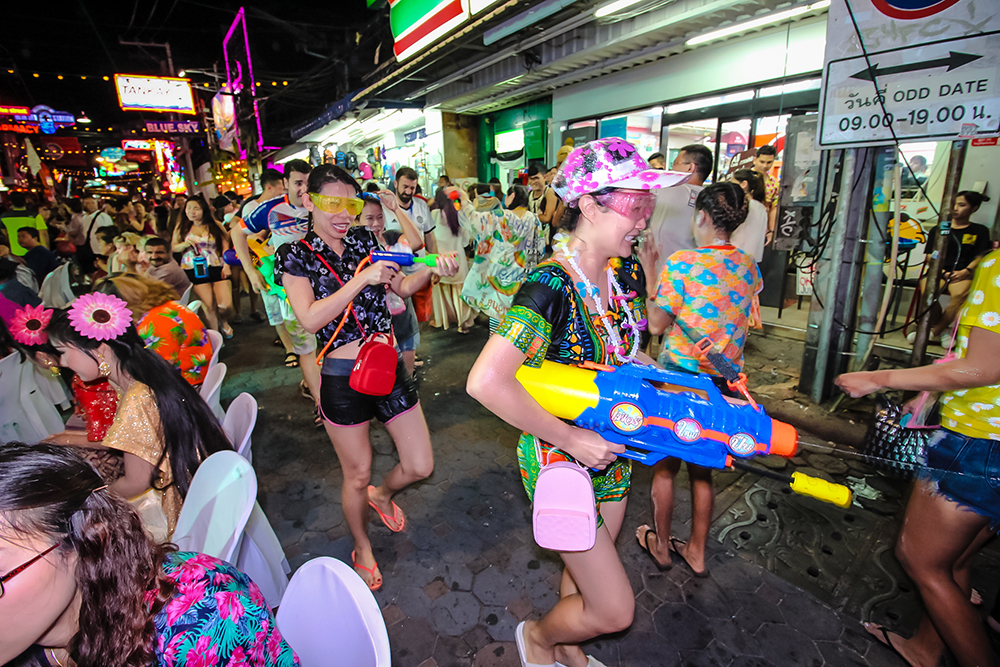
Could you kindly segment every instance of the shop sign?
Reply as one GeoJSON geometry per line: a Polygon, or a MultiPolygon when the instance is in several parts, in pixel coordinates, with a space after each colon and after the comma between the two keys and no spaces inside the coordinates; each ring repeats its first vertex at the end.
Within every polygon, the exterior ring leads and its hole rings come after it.
{"type": "Polygon", "coordinates": [[[195,114],[194,99],[189,80],[184,78],[142,76],[115,74],[115,81],[120,107],[124,110],[128,110],[195,114]]]}
{"type": "Polygon", "coordinates": [[[27,107],[11,106],[0,106],[0,115],[25,115],[30,113],[30,111],[27,107]]]}
{"type": "Polygon", "coordinates": [[[752,148],[738,153],[732,156],[725,171],[724,177],[727,179],[736,171],[742,169],[751,169],[756,158],[757,148],[752,148]]]}
{"type": "Polygon", "coordinates": [[[37,125],[30,125],[23,123],[0,123],[0,132],[10,132],[22,134],[37,134],[41,131],[37,125]]]}
{"type": "Polygon", "coordinates": [[[390,25],[394,38],[394,51],[397,61],[404,61],[445,36],[454,29],[463,24],[469,17],[468,5],[462,0],[389,0],[390,8],[390,25]]]}
{"type": "Polygon", "coordinates": [[[151,150],[125,150],[125,161],[136,163],[142,163],[151,162],[153,157],[151,150]]]}
{"type": "Polygon", "coordinates": [[[37,125],[42,134],[53,134],[59,127],[72,126],[77,122],[74,115],[61,111],[57,111],[46,105],[39,105],[32,108],[28,114],[15,114],[14,120],[31,125],[37,125]]]}
{"type": "Polygon", "coordinates": [[[224,151],[232,151],[236,143],[238,128],[233,93],[230,92],[228,84],[223,84],[222,89],[212,98],[212,111],[216,137],[219,148],[224,151]]]}
{"type": "Polygon", "coordinates": [[[101,149],[100,156],[106,160],[114,162],[124,158],[125,152],[122,148],[114,147],[101,149]]]}
{"type": "Polygon", "coordinates": [[[425,128],[420,128],[420,129],[405,133],[404,134],[404,143],[407,144],[412,143],[420,139],[426,138],[427,134],[425,128]]]}
{"type": "Polygon", "coordinates": [[[198,121],[146,121],[146,132],[165,134],[197,134],[202,130],[198,121]]]}
{"type": "Polygon", "coordinates": [[[976,0],[851,0],[854,20],[848,12],[845,0],[833,0],[828,21],[818,144],[825,149],[888,144],[895,141],[948,140],[973,137],[1000,132],[1000,13],[984,14],[976,0]]]}
{"type": "Polygon", "coordinates": [[[519,151],[524,147],[524,133],[522,129],[519,129],[495,134],[494,143],[495,152],[499,154],[509,153],[519,151]]]}
{"type": "Polygon", "coordinates": [[[129,139],[121,141],[121,149],[128,151],[130,150],[137,151],[149,151],[153,150],[153,145],[149,140],[133,139],[129,139]]]}
{"type": "Polygon", "coordinates": [[[972,140],[971,145],[979,147],[992,146],[998,146],[998,137],[990,137],[988,138],[977,138],[972,140]]]}

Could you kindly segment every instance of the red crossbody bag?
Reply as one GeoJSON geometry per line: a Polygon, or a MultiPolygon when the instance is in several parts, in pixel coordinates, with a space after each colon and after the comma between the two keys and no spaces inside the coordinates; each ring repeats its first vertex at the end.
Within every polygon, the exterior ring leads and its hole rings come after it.
{"type": "MultiPolygon", "coordinates": [[[[377,332],[369,336],[354,312],[352,302],[346,309],[332,337],[317,357],[317,363],[321,364],[322,360],[330,346],[339,334],[349,315],[353,317],[364,340],[349,377],[349,386],[359,393],[376,396],[384,396],[389,394],[395,385],[398,354],[392,343],[393,339],[391,334],[377,332]]],[[[301,241],[322,262],[343,288],[344,283],[326,260],[306,241],[301,241]]],[[[363,263],[357,269],[363,268],[363,263]]]]}

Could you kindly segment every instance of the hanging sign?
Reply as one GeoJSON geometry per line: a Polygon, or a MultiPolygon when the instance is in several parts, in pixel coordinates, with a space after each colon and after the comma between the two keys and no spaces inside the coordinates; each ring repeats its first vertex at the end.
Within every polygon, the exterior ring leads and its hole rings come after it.
{"type": "Polygon", "coordinates": [[[146,132],[165,134],[196,134],[200,132],[201,128],[198,121],[146,121],[146,132]]]}
{"type": "Polygon", "coordinates": [[[148,140],[136,139],[127,139],[121,141],[121,148],[127,151],[131,150],[136,151],[149,151],[153,150],[152,142],[148,140]]]}
{"type": "Polygon", "coordinates": [[[16,114],[14,117],[16,121],[31,125],[37,125],[42,134],[53,134],[59,127],[72,126],[77,122],[74,115],[61,111],[57,111],[46,105],[39,105],[32,108],[29,114],[16,114]]]}
{"type": "Polygon", "coordinates": [[[30,125],[23,123],[0,123],[0,132],[10,132],[22,134],[37,134],[41,131],[37,125],[30,125]]]}
{"type": "Polygon", "coordinates": [[[195,115],[194,100],[189,79],[165,77],[140,76],[121,74],[115,74],[115,81],[120,107],[124,110],[183,113],[195,115]]]}
{"type": "Polygon", "coordinates": [[[0,115],[25,115],[30,113],[30,111],[27,107],[11,106],[0,106],[0,115]]]}
{"type": "Polygon", "coordinates": [[[107,160],[114,162],[124,158],[125,152],[122,148],[116,147],[109,147],[101,150],[100,155],[107,160]]]}
{"type": "Polygon", "coordinates": [[[451,31],[464,23],[469,17],[469,10],[462,0],[389,0],[390,8],[390,25],[394,38],[394,51],[397,61],[404,61],[447,35],[451,31]]]}
{"type": "Polygon", "coordinates": [[[833,0],[828,21],[818,144],[825,149],[889,144],[895,141],[948,140],[994,134],[1000,131],[1000,13],[985,13],[977,0],[848,0],[833,0]]]}

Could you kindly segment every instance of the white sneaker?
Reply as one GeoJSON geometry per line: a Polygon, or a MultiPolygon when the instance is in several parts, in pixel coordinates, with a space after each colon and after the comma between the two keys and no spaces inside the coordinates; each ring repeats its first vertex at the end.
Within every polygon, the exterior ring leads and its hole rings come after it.
{"type": "Polygon", "coordinates": [[[916,331],[913,331],[906,335],[906,339],[908,343],[913,344],[915,341],[916,335],[916,331]]]}
{"type": "MultiPolygon", "coordinates": [[[[928,344],[943,344],[943,340],[948,336],[943,336],[939,338],[935,338],[932,334],[929,334],[928,339],[928,344]]],[[[907,334],[906,339],[908,343],[913,344],[915,340],[917,332],[914,331],[907,334]]]]}

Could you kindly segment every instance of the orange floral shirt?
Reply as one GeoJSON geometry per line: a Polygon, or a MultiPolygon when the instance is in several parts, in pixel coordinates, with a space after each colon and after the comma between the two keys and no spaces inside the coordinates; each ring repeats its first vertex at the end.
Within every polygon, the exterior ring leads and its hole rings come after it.
{"type": "Polygon", "coordinates": [[[186,381],[195,387],[203,382],[213,351],[212,345],[204,325],[197,314],[179,303],[171,301],[154,308],[147,312],[139,322],[138,331],[146,346],[178,369],[186,381]]]}

